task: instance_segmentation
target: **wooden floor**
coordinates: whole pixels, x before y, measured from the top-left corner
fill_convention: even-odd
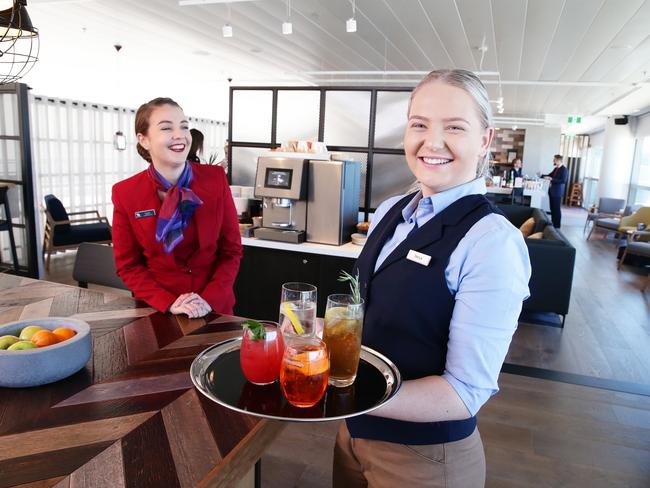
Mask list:
[[[502,374],[500,380],[501,390],[479,413],[479,426],[486,450],[489,487],[650,487],[650,397],[510,374]],[[564,208],[562,232],[576,248],[576,260],[570,309],[564,329],[538,325],[520,324],[506,359],[506,363],[650,386],[650,291],[639,292],[648,271],[629,267],[616,270],[616,241],[599,234],[587,242],[583,230],[585,210]],[[316,425],[290,424],[263,458],[263,487],[330,487],[332,450],[338,422]],[[53,257],[51,273],[45,279],[73,284],[71,277],[74,252]]]

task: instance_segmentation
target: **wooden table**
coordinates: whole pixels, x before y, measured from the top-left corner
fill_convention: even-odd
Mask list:
[[[282,423],[262,420],[228,410],[206,399],[193,388],[188,372],[191,362],[207,346],[241,333],[236,317],[215,315],[194,320],[160,313],[129,297],[4,274],[0,274],[0,324],[31,317],[66,316],[82,319],[90,323],[93,339],[93,354],[86,368],[69,378],[53,384],[29,389],[0,389],[0,487],[23,485],[31,487],[126,486],[142,488],[148,487],[232,486],[246,474],[283,427]]]

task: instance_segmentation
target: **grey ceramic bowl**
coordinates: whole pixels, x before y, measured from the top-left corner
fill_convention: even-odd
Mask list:
[[[78,333],[71,338],[57,344],[41,348],[18,351],[12,351],[0,350],[0,387],[9,387],[14,388],[38,386],[54,382],[65,378],[75,373],[84,367],[90,358],[92,350],[92,342],[89,325],[85,322],[80,320],[62,317],[52,317],[48,318],[23,320],[0,325],[0,337],[6,335],[19,335],[21,330],[28,325],[37,325],[49,330],[54,330],[61,327],[69,327]]]

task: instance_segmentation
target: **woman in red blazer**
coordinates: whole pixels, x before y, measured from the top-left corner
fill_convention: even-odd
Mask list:
[[[150,164],[148,169],[114,185],[112,195],[114,207],[113,222],[113,237],[115,261],[118,274],[135,295],[160,311],[197,317],[203,316],[213,310],[220,313],[232,314],[235,301],[233,286],[239,267],[242,250],[236,211],[223,168],[192,163],[186,161],[191,142],[188,121],[179,105],[169,98],[157,98],[141,106],[136,115],[137,151]]]

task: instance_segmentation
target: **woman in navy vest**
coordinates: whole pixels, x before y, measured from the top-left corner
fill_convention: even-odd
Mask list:
[[[362,295],[367,306],[362,343],[394,360],[405,380],[395,399],[371,414],[351,419],[341,426],[334,451],[334,487],[420,487],[441,486],[471,488],[485,485],[485,456],[476,424],[477,410],[498,390],[497,379],[517,323],[523,300],[527,298],[530,264],[522,234],[484,197],[489,149],[493,134],[491,107],[485,87],[473,73],[463,70],[438,70],[427,75],[412,92],[404,138],[406,161],[419,184],[416,192],[387,200],[377,208],[367,242],[356,264],[361,280]]]

